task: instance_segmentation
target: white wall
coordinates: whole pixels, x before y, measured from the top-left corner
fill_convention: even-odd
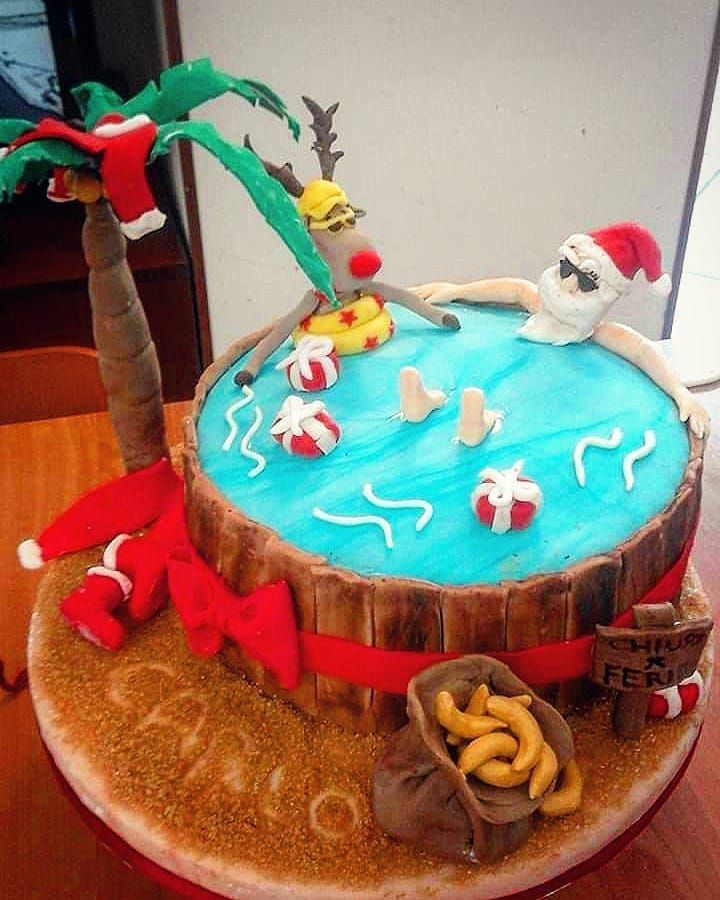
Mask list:
[[[210,55],[219,68],[269,82],[303,123],[308,119],[299,94],[309,94],[324,105],[340,98],[337,147],[346,151],[335,173],[353,203],[369,210],[363,226],[375,239],[385,261],[383,279],[401,284],[437,279],[466,280],[486,275],[513,274],[533,278],[555,258],[557,245],[568,233],[635,218],[656,233],[668,268],[674,256],[694,144],[717,7],[715,0],[607,0],[603,3],[524,0],[270,0],[185,2],[179,4],[185,58]],[[285,249],[259,219],[242,190],[212,159],[196,151],[197,176],[215,354],[222,351],[230,341],[291,307],[307,284]],[[291,158],[302,179],[317,177],[317,162],[309,150],[311,133],[305,129],[298,148],[277,121],[234,98],[224,98],[200,111],[237,142],[249,129],[259,152],[276,162]],[[664,303],[636,290],[616,316],[654,337],[659,337]]]

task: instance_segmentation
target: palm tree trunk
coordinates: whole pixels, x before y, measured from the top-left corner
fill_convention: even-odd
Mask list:
[[[163,417],[161,375],[155,347],[126,257],[126,241],[120,230],[118,222],[107,201],[102,200],[86,205],[86,218],[82,232],[82,245],[89,271],[89,294],[92,312],[94,340],[98,352],[101,374],[107,394],[110,414],[125,467],[128,472],[150,465],[168,454]]]

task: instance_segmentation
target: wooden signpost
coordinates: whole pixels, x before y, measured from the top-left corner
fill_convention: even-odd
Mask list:
[[[633,610],[635,628],[617,628],[606,626],[596,625],[596,640],[591,678],[595,683],[618,692],[613,717],[614,728],[622,737],[638,738],[644,725],[650,693],[679,684],[696,670],[702,652],[713,626],[712,620],[708,617],[677,623],[673,603],[637,605]]]

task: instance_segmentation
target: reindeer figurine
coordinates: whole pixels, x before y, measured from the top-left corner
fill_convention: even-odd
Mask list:
[[[311,98],[303,97],[303,102],[313,117],[312,128],[316,138],[312,148],[318,155],[322,177],[303,186],[294,173],[290,162],[280,167],[261,159],[267,172],[281,183],[287,192],[297,199],[298,210],[317,249],[332,273],[334,291],[337,299],[334,303],[318,291],[309,290],[297,306],[274,325],[268,334],[257,343],[245,366],[234,378],[238,385],[250,384],[267,358],[291,333],[295,342],[307,335],[331,335],[337,355],[356,354],[379,346],[392,336],[395,326],[384,303],[393,302],[403,306],[438,326],[458,331],[460,324],[455,315],[441,311],[405,289],[373,280],[383,263],[371,241],[356,228],[356,220],[366,213],[350,204],[344,191],[333,179],[336,162],[344,155],[343,151],[330,149],[338,136],[330,130],[339,102],[324,110]],[[246,134],[245,146],[255,152]]]

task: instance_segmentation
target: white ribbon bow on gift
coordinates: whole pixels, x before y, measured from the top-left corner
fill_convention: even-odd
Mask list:
[[[301,377],[308,380],[312,379],[313,375],[310,363],[314,361],[319,361],[324,369],[327,381],[331,381],[331,373],[336,377],[335,368],[328,358],[334,348],[333,339],[324,335],[302,337],[297,346],[289,355],[276,365],[277,370],[286,369],[297,362]],[[330,370],[326,367],[326,362],[330,362]]]
[[[327,406],[321,401],[313,401],[307,404],[298,396],[290,395],[284,401],[277,416],[270,429],[271,435],[281,435],[283,448],[288,452],[292,452],[292,442],[293,436],[298,437],[305,433],[312,439],[323,454],[327,454],[333,450],[337,443],[338,438],[324,423],[317,418],[318,414],[324,412]]]
[[[481,495],[487,497],[488,503],[496,509],[491,529],[494,533],[503,534],[511,528],[511,508],[514,501],[530,502],[539,510],[542,503],[542,494],[538,485],[533,481],[519,480],[524,461],[519,459],[510,469],[500,470],[490,467],[483,469],[479,474],[481,481],[473,493],[473,505]]]
[[[325,410],[325,404],[321,401],[313,401],[306,404],[301,398],[291,394],[285,399],[275,420],[270,429],[272,435],[283,434],[289,430],[294,436],[299,436],[305,431],[309,431],[307,427],[303,429],[303,423],[307,424],[307,420],[312,419],[319,413]]]

